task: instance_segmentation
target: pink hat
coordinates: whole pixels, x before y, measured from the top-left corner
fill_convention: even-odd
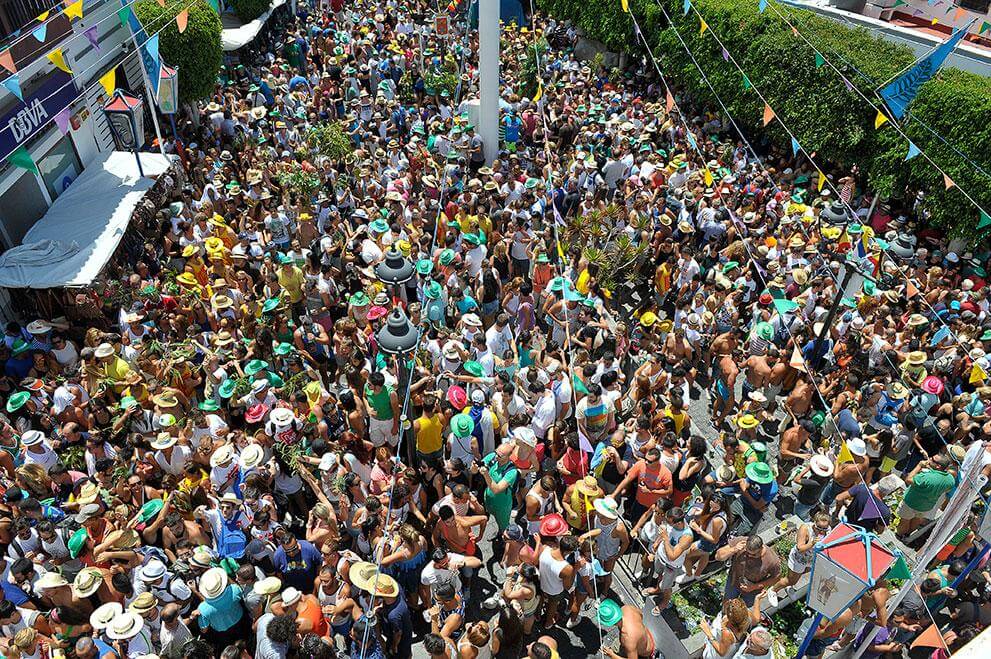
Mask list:
[[[568,524],[562,516],[558,513],[551,513],[541,517],[539,528],[539,534],[543,536],[552,537],[560,537],[568,534],[569,530]]]
[[[463,409],[467,405],[468,399],[466,392],[460,385],[452,385],[447,392],[447,398],[453,407],[459,410]]]
[[[249,423],[256,423],[262,420],[267,413],[269,409],[267,405],[259,403],[250,407],[245,414],[245,420]]]
[[[376,320],[383,317],[387,315],[387,310],[385,307],[376,305],[368,309],[367,316],[368,320]]]
[[[922,382],[921,387],[925,392],[938,396],[944,391],[944,383],[938,376],[930,375],[925,378]]]

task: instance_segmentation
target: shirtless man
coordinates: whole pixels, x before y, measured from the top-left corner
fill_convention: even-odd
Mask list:
[[[739,370],[731,352],[720,354],[716,359],[713,377],[712,390],[712,423],[716,431],[720,429],[726,416],[733,410],[735,402],[735,385]]]
[[[768,384],[767,399],[768,397],[768,413],[773,415],[777,404],[776,397],[783,392],[791,392],[799,375],[799,371],[790,365],[788,360],[782,359],[777,362],[772,369]]]
[[[742,387],[743,398],[747,398],[752,391],[761,391],[770,384],[772,371],[777,362],[779,352],[775,346],[769,346],[765,355],[751,355],[743,364],[743,368],[746,372],[746,378]]]
[[[778,468],[777,480],[780,485],[785,485],[796,466],[811,459],[808,443],[815,425],[808,419],[799,419],[795,424],[791,426],[782,434],[779,447]]]
[[[814,634],[812,641],[808,647],[806,656],[812,659],[822,657],[828,647],[837,640],[853,620],[859,611],[859,600],[839,615],[836,619],[831,622],[823,616]]]
[[[695,370],[691,365],[694,354],[694,349],[685,336],[684,327],[676,327],[666,336],[663,349],[663,353],[665,360],[665,369],[669,372],[680,365],[684,370],[690,387],[694,388],[695,376]]]
[[[812,404],[815,390],[807,377],[803,373],[797,380],[787,397],[784,404],[786,409],[793,418],[800,418],[807,415]]]
[[[824,489],[821,499],[822,503],[828,507],[832,505],[837,495],[848,490],[861,480],[861,474],[866,473],[869,461],[864,440],[857,438],[846,441],[847,447],[853,459],[850,463],[837,460],[835,465],[833,479]]]
[[[656,653],[655,640],[645,626],[641,609],[632,605],[625,605],[621,607],[611,599],[605,599],[599,604],[598,623],[604,628],[615,626],[619,629],[619,635],[618,642],[602,648],[604,653],[612,659],[651,659]]]
[[[174,561],[175,557],[175,545],[182,540],[188,540],[193,546],[204,545],[211,546],[212,542],[200,524],[192,520],[184,520],[179,513],[169,510],[162,520],[165,526],[162,530],[163,546],[167,556]],[[166,504],[167,508],[171,504],[171,499]]]

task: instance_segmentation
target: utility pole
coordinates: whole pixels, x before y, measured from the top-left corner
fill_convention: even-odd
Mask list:
[[[818,370],[821,367],[819,363],[822,358],[825,338],[828,334],[842,303],[844,292],[854,273],[855,269],[848,259],[845,274],[832,304],[822,325],[822,328],[815,340],[810,361],[813,367]]]
[[[478,133],[482,140],[486,163],[491,164],[498,154],[499,132],[500,8],[500,0],[478,0],[479,62],[479,120]]]

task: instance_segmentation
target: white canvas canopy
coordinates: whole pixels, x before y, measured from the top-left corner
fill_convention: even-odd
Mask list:
[[[127,228],[133,211],[147,191],[155,182],[151,177],[165,172],[172,162],[158,153],[140,153],[145,178],[139,175],[134,153],[114,151],[88,166],[62,195],[58,197],[48,211],[26,234],[21,244],[0,255],[0,286],[11,288],[49,288],[87,285],[97,277],[115,251]]]
[[[251,42],[257,35],[273,11],[284,4],[287,0],[273,0],[268,10],[256,19],[242,25],[234,14],[225,13],[222,17],[224,28],[222,32],[222,47],[225,52],[234,51]]]

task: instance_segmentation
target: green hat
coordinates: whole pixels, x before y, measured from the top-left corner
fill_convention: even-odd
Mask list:
[[[147,501],[140,509],[138,513],[139,522],[146,523],[155,517],[161,511],[164,506],[164,500],[160,498]]]
[[[808,175],[803,174],[796,177],[795,182],[796,185],[801,185],[806,183],[810,180]],[[799,201],[795,203],[802,203]],[[794,196],[792,199],[794,200]]]
[[[416,270],[419,274],[424,275],[428,275],[432,272],[434,265],[431,259],[421,259],[416,262]]]
[[[177,421],[176,417],[172,413],[162,414],[159,418],[159,425],[164,428],[171,427],[175,425]]]
[[[7,412],[11,413],[15,412],[25,405],[32,395],[29,391],[19,391],[9,396],[6,406]]]
[[[368,297],[364,291],[358,291],[349,297],[348,301],[351,306],[361,307],[369,305],[370,301]]]
[[[980,337],[981,342],[982,341],[991,341],[991,329],[989,329],[984,331]]]
[[[449,264],[454,261],[456,254],[452,249],[448,248],[440,252],[439,259],[440,264],[445,266]]]
[[[269,365],[266,361],[258,359],[252,359],[246,366],[244,370],[245,374],[249,376],[252,376],[268,367]]]
[[[29,350],[29,345],[27,341],[22,338],[16,338],[11,348],[13,356],[17,356]]]
[[[288,255],[280,252],[277,256],[277,260],[279,264],[293,264],[293,259]]]
[[[739,263],[736,261],[729,261],[723,265],[722,270],[723,274],[726,274],[734,269],[739,267]]]
[[[473,419],[467,414],[461,413],[454,416],[451,420],[451,428],[456,437],[463,438],[470,436],[474,429],[475,425]]]
[[[119,408],[125,410],[138,404],[138,401],[132,396],[125,396],[120,399]]]
[[[876,285],[873,281],[865,279],[863,286],[864,295],[873,296],[876,294]]]
[[[825,421],[826,416],[823,411],[818,411],[812,415],[811,419],[813,423],[816,427],[822,427]]]
[[[755,331],[758,337],[765,340],[772,340],[774,333],[773,327],[770,323],[766,322],[760,322],[755,326]]]
[[[473,361],[466,361],[463,365],[465,370],[470,374],[476,377],[482,377],[484,373],[484,368],[479,362],[471,360]]]
[[[431,281],[424,289],[424,294],[427,298],[432,299],[436,299],[440,298],[442,290],[441,285],[435,281]]]
[[[293,351],[294,347],[289,343],[285,342],[281,342],[275,347],[273,351],[275,355],[282,356],[287,355]]]
[[[792,195],[790,199],[792,203],[799,204],[803,204],[804,201],[800,190]]]
[[[549,256],[545,253],[541,252],[537,257],[536,262],[539,263],[549,263],[550,261]]]
[[[769,465],[763,462],[752,462],[747,465],[745,469],[745,474],[747,478],[759,484],[768,484],[774,480],[774,475]]]
[[[526,189],[531,189],[535,188],[540,181],[536,178],[531,177],[526,180],[524,185]]]
[[[477,234],[467,233],[464,236],[464,241],[472,245],[478,246],[482,242]]]
[[[84,528],[80,528],[71,535],[67,543],[67,547],[70,553],[70,557],[74,559],[78,557],[85,545],[85,543],[88,537],[88,531]]]
[[[280,305],[281,301],[278,297],[268,298],[263,304],[262,309],[262,313],[269,313],[273,311]]]
[[[219,402],[215,399],[211,398],[203,401],[198,404],[198,409],[209,412],[216,411],[220,408]]]
[[[279,388],[284,386],[285,384],[284,380],[277,374],[270,371],[266,371],[266,376],[271,387],[275,388]]]
[[[228,378],[218,387],[218,392],[221,397],[225,399],[229,399],[233,394],[236,388],[236,381],[232,379]]]
[[[385,233],[389,228],[388,223],[384,220],[380,218],[373,221],[368,225],[370,230],[375,233]]]
[[[599,604],[597,616],[597,621],[600,626],[605,627],[611,627],[617,624],[622,619],[623,615],[621,606],[611,599],[605,599]]]

